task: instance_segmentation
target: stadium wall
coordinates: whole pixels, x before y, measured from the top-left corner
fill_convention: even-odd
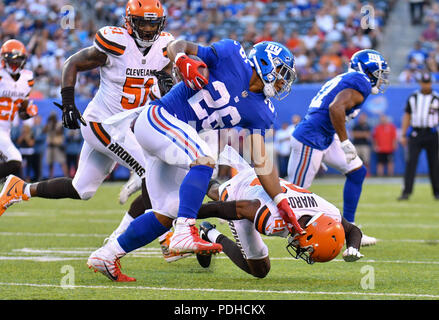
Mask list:
[[[361,110],[367,113],[372,129],[378,123],[379,115],[383,113],[388,115],[393,123],[400,129],[402,117],[408,96],[414,91],[418,89],[418,85],[395,85],[389,87],[385,93],[381,95],[370,95]],[[280,126],[282,122],[290,122],[292,115],[297,114],[303,117],[306,113],[309,103],[320,88],[321,84],[298,84],[293,86],[292,92],[288,97],[281,101],[273,101],[278,111],[276,127]],[[61,117],[61,111],[52,104],[55,99],[44,99],[35,101],[39,108],[39,112],[44,121],[52,111],[57,112],[59,120]],[[395,175],[402,175],[404,171],[404,150],[400,145],[394,156],[395,162]],[[419,160],[417,174],[428,174],[428,169],[425,152],[423,152]],[[113,176],[116,179],[125,179],[129,177],[129,172],[125,167],[118,166]],[[78,98],[76,101],[78,109],[83,112],[87,105],[89,100]],[[376,160],[375,156],[372,152],[371,165],[371,173],[375,174]],[[45,176],[48,167],[43,163],[43,176]],[[61,175],[60,168],[56,168],[57,170],[56,174]],[[434,86],[435,90],[439,91],[439,86]],[[327,173],[337,173],[331,169]],[[350,121],[349,127],[353,125],[354,121]]]

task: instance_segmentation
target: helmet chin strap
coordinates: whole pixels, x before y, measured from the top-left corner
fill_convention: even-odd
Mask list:
[[[264,80],[261,69],[258,63],[257,62],[256,56],[253,57],[254,62],[255,63],[253,63],[260,78],[264,85],[263,91],[264,95],[268,98],[274,97],[276,93],[273,83],[268,83]]]

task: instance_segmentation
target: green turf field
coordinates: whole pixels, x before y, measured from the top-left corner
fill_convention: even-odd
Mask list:
[[[86,267],[87,258],[117,226],[128,205],[120,206],[118,202],[118,194],[121,184],[104,184],[92,200],[86,201],[33,199],[13,206],[0,218],[0,299],[143,299],[148,300],[165,299],[204,300],[215,299],[250,300],[329,299],[439,299],[439,202],[433,199],[429,184],[417,184],[412,198],[404,203],[395,201],[401,190],[400,184],[369,183],[365,184],[357,215],[357,222],[365,233],[381,240],[376,246],[362,248],[363,259],[353,263],[345,263],[340,256],[328,263],[308,265],[303,261],[293,259],[285,249],[286,239],[264,237],[270,250],[271,270],[265,279],[257,279],[241,271],[223,254],[217,255],[209,269],[201,269],[193,256],[170,264],[163,260],[157,241],[121,259],[124,273],[137,278],[137,283],[113,283],[101,274],[93,272]],[[317,181],[311,190],[335,204],[340,208],[342,204],[342,184],[321,184]],[[212,219],[226,235],[231,235],[226,224],[220,224],[218,220]]]

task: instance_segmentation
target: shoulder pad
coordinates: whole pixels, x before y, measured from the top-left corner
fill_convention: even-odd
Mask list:
[[[111,54],[117,56],[124,54],[126,48],[127,42],[127,36],[129,36],[125,28],[111,26],[107,26],[98,30],[95,36],[94,42],[97,47],[103,51]]]

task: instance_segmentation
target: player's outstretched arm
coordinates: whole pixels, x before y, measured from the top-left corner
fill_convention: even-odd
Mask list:
[[[352,89],[345,89],[338,93],[333,102],[330,104],[329,109],[330,118],[335,130],[339,137],[342,142],[348,139],[345,123],[346,121],[346,112],[350,110],[355,106],[360,104],[363,102],[364,98],[362,94],[356,90]]]
[[[300,226],[290,206],[287,198],[280,184],[278,172],[272,161],[270,160],[265,147],[264,137],[256,132],[247,137],[247,142],[251,150],[250,152],[255,172],[266,193],[271,197],[276,204],[281,215],[285,222],[290,223],[294,228],[296,233],[304,233],[304,230]]]
[[[64,64],[62,72],[61,94],[62,98],[62,105],[54,102],[54,104],[62,110],[63,114],[62,119],[64,127],[70,129],[79,129],[80,127],[78,121],[82,123],[85,127],[86,123],[75,105],[74,96],[74,89],[76,82],[78,72],[90,70],[104,65],[107,60],[107,56],[105,53],[101,52],[94,47],[89,47],[81,50],[68,58]]]
[[[61,87],[74,87],[76,83],[77,75],[78,72],[86,71],[91,70],[104,65],[107,60],[107,55],[94,47],[90,46],[79,51],[71,56],[65,61],[62,72],[62,82]]]
[[[347,262],[353,262],[359,260],[364,256],[360,253],[360,249],[362,234],[361,230],[356,226],[348,221],[344,218],[342,218],[342,225],[345,231],[346,249],[343,253],[343,259]]]
[[[334,100],[329,107],[329,113],[331,121],[336,132],[340,139],[341,146],[346,156],[347,163],[349,163],[358,156],[355,147],[348,138],[347,132],[345,124],[346,120],[346,112],[350,110],[355,106],[360,104],[363,102],[364,98],[362,94],[356,90],[352,89],[345,89],[338,93]]]

